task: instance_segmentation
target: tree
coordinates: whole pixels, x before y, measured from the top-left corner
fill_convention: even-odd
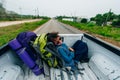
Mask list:
[[[106,13],[102,14],[98,14],[94,17],[90,18],[90,21],[95,21],[97,25],[102,26],[108,25],[107,24],[107,22],[112,22],[112,26],[116,26],[114,27],[118,26],[116,27],[120,26],[120,15],[117,15],[112,12],[111,13],[111,8],[110,11]]]
[[[96,18],[92,17],[91,16],[90,21],[95,21],[95,19]]]
[[[102,26],[103,22],[103,16],[101,14],[97,14],[95,17],[96,24],[100,26]]]
[[[112,25],[112,26],[116,27],[120,27],[120,20],[113,20]]]
[[[119,16],[118,14],[117,19],[120,20],[120,15]]]
[[[5,7],[4,9],[2,3],[0,3],[0,15],[6,14],[5,13]]]
[[[116,15],[112,12],[111,13],[111,9],[108,13],[104,13],[103,16],[103,21],[104,25],[107,25],[108,20],[109,21],[113,21],[113,19],[116,19]]]
[[[85,18],[84,17],[81,21],[81,23],[87,23],[87,19]]]

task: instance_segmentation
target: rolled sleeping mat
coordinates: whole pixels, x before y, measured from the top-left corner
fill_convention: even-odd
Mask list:
[[[28,67],[33,71],[35,75],[39,75],[39,74],[43,73],[42,67],[41,70],[38,65],[31,59],[29,55],[26,51],[26,48],[22,48],[21,44],[16,40],[18,39],[15,39],[11,41],[7,44],[13,49],[13,51],[14,49],[17,54]]]
[[[17,53],[19,56],[28,67],[33,71],[35,75],[39,75],[43,73],[42,67],[41,70],[38,65],[33,61],[25,50],[25,48],[23,48],[19,50],[18,49]]]
[[[25,48],[21,48],[20,50],[16,51],[16,52],[19,56],[29,68],[32,68],[36,65],[34,61],[33,61],[25,50]]]
[[[15,39],[9,42],[9,46],[14,50],[15,50],[15,51],[19,56],[25,63],[25,65],[26,63],[29,68],[33,68],[35,66],[35,62],[33,61],[25,50],[25,48],[22,48],[21,44],[19,43],[17,39]]]
[[[8,44],[12,49],[16,51],[24,47],[24,45],[23,47],[17,39],[12,39],[14,40],[11,40]],[[35,60],[34,55],[31,54],[30,58],[31,57],[35,62],[36,58]],[[29,53],[29,55],[30,55],[30,54]]]
[[[17,50],[21,49],[22,47],[22,46],[18,41],[17,39],[12,39],[14,40],[11,40],[8,44],[12,49],[16,51]]]
[[[42,66],[41,70],[37,64],[33,69],[32,67],[32,70],[36,76],[37,75],[44,73],[44,68]]]

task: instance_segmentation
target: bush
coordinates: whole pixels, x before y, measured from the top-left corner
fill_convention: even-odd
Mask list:
[[[87,19],[85,18],[84,17],[81,21],[81,23],[87,23]]]
[[[116,27],[120,27],[120,20],[116,20],[112,22],[112,26]]]
[[[90,21],[87,25],[87,27],[91,27],[95,26],[95,23],[91,22]]]

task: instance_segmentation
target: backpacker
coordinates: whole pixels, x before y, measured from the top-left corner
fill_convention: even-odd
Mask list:
[[[89,59],[88,58],[88,47],[86,43],[81,40],[77,40],[73,46],[72,47],[75,51],[75,58],[74,59],[78,61],[81,61]]]
[[[31,32],[23,32],[19,34],[18,34],[17,38],[14,39],[9,42],[8,44],[17,54],[26,65],[33,71],[35,75],[40,75],[38,74],[44,73],[44,71],[42,67],[40,70],[39,65],[36,64],[35,59],[36,61],[35,54],[34,55],[35,51],[32,50],[29,44],[31,43],[29,42],[35,40],[33,39],[37,37],[35,33]]]

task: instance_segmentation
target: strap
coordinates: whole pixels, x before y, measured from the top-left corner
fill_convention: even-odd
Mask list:
[[[26,48],[21,48],[23,49],[20,51],[21,52],[17,54],[19,55],[23,54],[23,52],[24,52]]]
[[[23,46],[20,47],[15,50],[16,51],[17,51],[23,48]]]
[[[45,55],[46,55],[50,52],[46,51],[42,54]]]
[[[40,47],[39,40],[41,36],[41,34],[38,38],[37,42],[37,46]]]
[[[51,54],[58,58],[59,58],[62,63],[62,67],[66,66],[65,65],[65,62],[64,61],[60,56],[57,51],[53,50],[55,51],[53,51],[47,47],[45,49],[50,52],[51,52]]]
[[[31,69],[34,69],[37,65],[36,63]]]
[[[42,58],[40,47],[39,40],[41,36],[41,35],[38,37],[37,44],[35,47],[36,50],[40,55]]]

